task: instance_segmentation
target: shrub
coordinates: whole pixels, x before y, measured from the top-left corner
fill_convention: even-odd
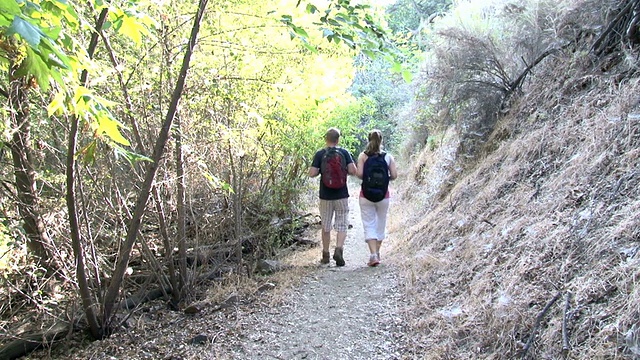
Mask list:
[[[432,117],[430,128],[446,127],[451,120],[455,121],[462,136],[463,144],[460,150],[470,157],[475,152],[478,140],[482,141],[491,132],[499,113],[505,106],[505,100],[519,91],[532,65],[542,60],[565,41],[557,38],[557,28],[565,8],[554,2],[543,0],[527,0],[511,1],[498,0],[487,3],[468,1],[460,2],[444,17],[433,26],[432,46],[427,54],[423,72],[418,81],[421,88],[417,95],[421,102],[433,104],[439,111],[444,109],[452,116]]]

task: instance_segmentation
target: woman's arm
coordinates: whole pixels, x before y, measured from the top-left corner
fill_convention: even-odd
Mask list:
[[[363,168],[367,157],[366,154],[362,153],[360,153],[360,154],[357,161],[358,162],[357,167],[356,176],[360,179],[364,178],[363,177]]]
[[[393,156],[389,155],[390,157],[389,171],[390,175],[390,180],[394,180],[396,179],[398,175],[396,165],[395,158],[394,160]]]

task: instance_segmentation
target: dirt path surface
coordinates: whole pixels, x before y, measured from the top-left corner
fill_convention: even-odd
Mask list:
[[[318,269],[305,278],[299,287],[290,293],[281,305],[266,309],[256,315],[248,327],[254,329],[245,335],[240,346],[232,351],[233,358],[242,359],[400,359],[403,334],[400,310],[401,294],[398,289],[396,275],[392,262],[385,262],[385,249],[383,244],[381,265],[375,268],[367,268],[368,249],[363,240],[363,232],[358,203],[357,192],[351,189],[349,222],[354,226],[348,232],[344,254],[346,266],[337,268],[333,259],[330,265],[318,265]],[[335,233],[333,233],[332,248],[335,244]],[[320,256],[320,248],[318,248],[318,261]]]

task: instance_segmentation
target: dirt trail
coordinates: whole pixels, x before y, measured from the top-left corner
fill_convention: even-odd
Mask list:
[[[265,310],[256,315],[251,325],[254,330],[248,333],[241,346],[233,351],[233,357],[247,359],[401,359],[402,321],[400,313],[401,294],[398,289],[396,275],[392,261],[385,257],[385,248],[383,244],[381,265],[375,268],[367,268],[368,249],[363,240],[363,232],[356,189],[351,189],[349,222],[354,226],[348,232],[344,254],[346,266],[337,268],[332,260],[330,265],[318,265],[318,269],[304,279],[300,286],[289,294],[282,305]],[[332,250],[336,239],[332,238]],[[318,247],[318,260],[321,251]]]

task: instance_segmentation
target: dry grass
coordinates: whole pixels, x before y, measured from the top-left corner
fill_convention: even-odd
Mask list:
[[[640,295],[636,284],[640,276],[640,116],[637,95],[640,91],[639,78],[617,83],[603,76],[568,77],[550,71],[533,80],[526,96],[512,106],[510,114],[501,120],[486,146],[483,159],[463,172],[456,168],[450,152],[458,139],[451,133],[436,152],[424,151],[410,172],[410,181],[405,186],[405,211],[413,214],[402,233],[408,241],[402,253],[413,260],[403,269],[407,289],[413,299],[410,308],[413,328],[418,332],[414,353],[436,359],[461,358],[506,359],[519,357],[531,333],[536,316],[556,293],[562,292],[563,296],[544,317],[533,347],[527,353],[533,359],[551,359],[563,357],[561,329],[565,294],[572,293],[568,318],[570,346],[569,358],[631,358],[639,356]],[[558,78],[554,84],[544,80]]]

